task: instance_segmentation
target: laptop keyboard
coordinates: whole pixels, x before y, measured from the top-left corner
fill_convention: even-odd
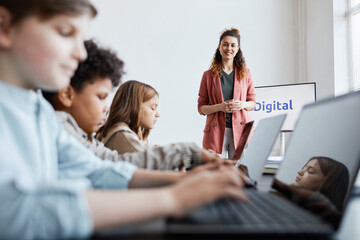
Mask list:
[[[231,199],[224,199],[219,201],[214,204],[208,206],[210,210],[217,216],[219,222],[227,224],[280,224],[283,226],[288,224],[293,225],[293,224],[310,223],[312,222],[319,223],[318,219],[314,218],[312,215],[288,202],[288,201],[274,195],[254,190],[247,190],[247,194],[249,201],[244,203]]]
[[[328,234],[334,231],[330,225],[323,222],[318,218],[305,210],[274,194],[258,191],[255,189],[246,189],[246,193],[249,199],[247,202],[240,202],[234,199],[223,199],[192,212],[184,218],[178,219],[172,218],[168,219],[167,231],[170,233],[202,233],[207,234],[220,233],[233,234],[237,233],[256,234],[274,234],[305,233]]]

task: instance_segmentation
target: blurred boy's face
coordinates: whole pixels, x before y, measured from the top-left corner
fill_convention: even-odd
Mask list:
[[[74,96],[71,107],[67,110],[74,118],[78,124],[81,129],[88,134],[90,134],[97,131],[101,125],[105,123],[106,114],[109,109],[107,105],[106,100],[112,89],[112,81],[108,78],[97,78],[94,83],[86,84],[84,88],[79,92],[74,91]]]
[[[58,15],[49,19],[40,21],[35,15],[28,18],[16,25],[11,26],[9,35],[10,43],[7,47],[6,53],[14,64],[13,74],[8,81],[12,81],[16,85],[29,89],[38,87],[48,90],[58,90],[67,86],[78,65],[78,62],[84,60],[87,56],[83,41],[83,36],[90,19],[87,15],[76,16]]]

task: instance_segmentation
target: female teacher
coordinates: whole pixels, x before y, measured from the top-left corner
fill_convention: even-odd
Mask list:
[[[213,150],[223,158],[236,159],[240,158],[240,153],[236,151],[246,143],[246,139],[241,137],[245,124],[250,121],[250,117],[247,111],[252,111],[255,107],[255,91],[253,82],[250,71],[246,66],[245,60],[242,52],[240,48],[240,34],[236,28],[227,29],[221,34],[218,45],[209,70],[205,71],[202,78],[199,91],[198,104],[198,110],[200,114],[207,115],[206,124],[204,129],[203,146],[204,148]]]

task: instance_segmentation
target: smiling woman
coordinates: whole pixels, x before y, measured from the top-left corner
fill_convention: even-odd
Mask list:
[[[205,117],[199,115],[196,108],[200,81],[203,73],[209,66],[218,44],[218,38],[225,27],[234,27],[240,30],[241,36],[241,48],[246,58],[246,63],[251,72],[255,86],[282,84],[301,82],[298,78],[297,58],[299,38],[296,34],[298,30],[298,15],[293,13],[297,10],[298,0],[222,0],[221,5],[226,7],[226,11],[219,11],[219,0],[175,0],[171,1],[165,0],[94,0],[95,4],[98,8],[101,15],[106,16],[97,18],[91,25],[89,36],[93,37],[117,51],[126,63],[126,75],[123,80],[142,80],[156,89],[161,95],[161,103],[159,107],[161,115],[156,127],[149,136],[149,141],[160,145],[164,145],[170,142],[182,142],[193,141],[201,146],[205,121]],[[117,23],[117,32],[109,26],[109,21]]]
[[[251,120],[247,111],[252,111],[255,107],[255,94],[254,85],[250,71],[246,66],[242,51],[240,47],[240,34],[236,28],[227,29],[221,34],[218,46],[211,64],[210,69],[203,74],[200,87],[198,101],[198,110],[200,114],[207,115],[206,125],[204,130],[203,145],[204,148],[213,150],[219,154],[224,158],[233,159],[238,159],[240,155],[239,151],[245,143],[244,138],[241,138],[245,124]]]
[[[215,163],[202,166],[188,174],[170,173],[138,169],[135,165],[124,161],[112,162],[107,159],[103,161],[73,136],[68,133],[57,118],[53,108],[32,88],[41,88],[57,90],[68,85],[75,67],[87,65],[86,54],[83,40],[85,31],[91,16],[92,4],[86,0],[0,0],[0,185],[0,239],[12,239],[89,238],[94,231],[117,226],[126,225],[167,217],[184,215],[191,210],[223,197],[233,197],[246,200],[242,187],[243,183],[241,173],[234,168],[218,165],[224,161],[193,145],[184,146],[184,152],[179,148],[172,148],[177,161],[167,155],[167,151],[163,149],[141,153],[126,154],[122,159],[154,159],[177,165],[188,162],[189,164],[210,161]],[[105,87],[98,93],[96,89],[91,88],[81,99],[92,98],[96,110],[103,110],[103,103],[99,103],[107,96],[111,82],[106,77],[103,82]],[[94,83],[99,87],[99,75],[94,75]],[[133,191],[122,191],[129,188],[140,188]],[[150,189],[147,188],[168,185],[162,188]],[[101,116],[103,112],[99,111],[94,117]],[[85,80],[87,82],[83,90],[92,84]],[[55,5],[58,11],[51,11]],[[100,65],[104,66],[106,62],[100,61]]]

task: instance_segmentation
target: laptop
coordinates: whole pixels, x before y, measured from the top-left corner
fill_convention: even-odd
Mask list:
[[[345,213],[349,204],[349,194],[352,190],[359,169],[360,151],[360,129],[359,125],[360,111],[358,105],[360,101],[360,91],[324,100],[304,106],[297,121],[295,129],[291,137],[282,163],[274,178],[271,192],[265,192],[250,188],[245,190],[250,200],[244,203],[233,199],[222,199],[192,212],[182,219],[168,219],[166,233],[171,234],[210,234],[245,235],[249,236],[258,235],[263,236],[268,235],[285,236],[329,236],[338,230],[344,214],[340,214],[335,222],[304,207],[309,202],[303,201],[301,206],[301,198],[296,194],[289,198],[286,197],[287,191],[276,191],[279,187],[279,182],[285,187],[298,182],[298,172],[304,168],[309,172],[310,159],[314,157],[325,157],[331,159],[342,166],[348,174],[343,174],[339,180],[347,180],[347,187],[342,187],[342,194],[334,194],[343,199],[338,206],[342,206],[341,213]],[[336,205],[329,197],[327,202]],[[336,181],[335,184],[345,181]],[[323,215],[325,211],[320,211]]]
[[[251,141],[248,146],[248,147],[236,164],[236,168],[241,165],[246,166],[248,174],[251,180],[251,183],[255,185],[261,176],[267,159],[271,151],[275,141],[278,135],[282,125],[286,117],[286,114],[283,114],[275,116],[259,120],[253,136]]]
[[[248,143],[251,138],[252,133],[254,124],[254,121],[250,121],[246,123],[242,132],[241,139],[236,151],[233,157],[234,160],[239,159],[242,155],[244,151],[244,150],[248,144]]]

